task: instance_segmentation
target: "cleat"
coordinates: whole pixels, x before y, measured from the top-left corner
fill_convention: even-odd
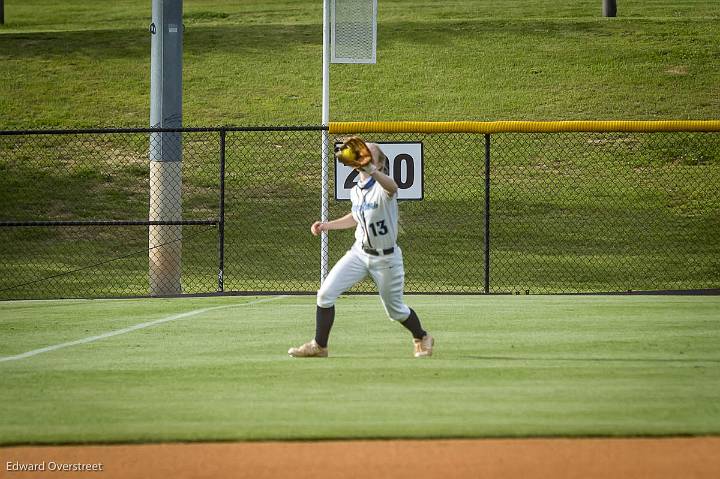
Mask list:
[[[314,339],[313,340],[298,347],[291,348],[288,350],[288,354],[293,357],[328,357],[328,348],[324,348],[319,346]]]
[[[432,355],[432,351],[434,343],[434,338],[428,334],[421,339],[413,339],[414,345],[414,357],[418,358],[421,357],[429,357]]]

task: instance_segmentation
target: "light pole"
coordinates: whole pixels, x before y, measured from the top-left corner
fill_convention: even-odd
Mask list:
[[[182,128],[182,63],[183,49],[182,0],[152,0],[151,49],[151,61],[150,124],[152,128]],[[182,177],[181,173],[182,159],[181,132],[152,132],[150,136],[149,156],[150,162],[150,176],[149,221],[173,222],[182,220]],[[181,294],[181,268],[182,226],[175,224],[149,225],[149,277],[150,295],[163,296]]]

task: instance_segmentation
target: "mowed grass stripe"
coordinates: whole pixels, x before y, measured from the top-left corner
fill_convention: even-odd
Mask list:
[[[0,365],[0,400],[5,406],[0,413],[0,444],[36,443],[425,437],[684,435],[720,433],[720,412],[715,405],[720,391],[717,344],[720,340],[720,297],[530,296],[407,296],[408,303],[418,312],[427,329],[437,338],[436,354],[428,360],[412,359],[410,336],[401,326],[386,319],[377,296],[341,297],[327,360],[302,360],[287,357],[287,348],[310,339],[314,332],[314,297],[291,297],[259,307],[209,310],[202,321],[177,321],[172,328],[150,328],[88,345]],[[175,313],[183,299],[167,302]],[[64,312],[71,319],[77,306],[69,305]]]
[[[275,297],[259,299],[253,299],[249,301],[215,306],[207,307],[179,313],[153,320],[136,324],[120,329],[113,330],[90,336],[66,342],[58,343],[9,356],[0,357],[0,362],[19,360],[73,346],[81,345],[105,339],[173,321],[184,319],[204,314],[208,312],[222,309],[249,306],[284,298],[284,296],[275,296]],[[0,323],[4,318],[0,313]],[[12,331],[16,328],[10,327],[9,330]],[[9,318],[9,323],[15,318]],[[70,304],[77,304],[73,302]]]

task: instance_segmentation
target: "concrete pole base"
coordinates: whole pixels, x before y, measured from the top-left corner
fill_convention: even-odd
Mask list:
[[[157,296],[177,295],[182,293],[181,274],[182,226],[176,225],[150,225],[149,230],[149,273],[150,295]],[[170,162],[150,161],[150,221],[178,221],[182,219],[181,193],[182,187],[181,162]]]

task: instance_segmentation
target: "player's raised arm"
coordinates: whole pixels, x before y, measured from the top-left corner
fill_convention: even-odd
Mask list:
[[[382,187],[387,193],[391,197],[396,194],[398,190],[398,186],[394,179],[387,175],[383,172],[388,161],[387,156],[383,153],[378,144],[374,143],[366,143],[367,146],[372,155],[372,161],[366,166],[360,168],[364,173],[373,177]]]
[[[360,172],[362,180],[371,175],[377,181],[390,197],[394,196],[398,192],[398,187],[394,179],[383,173],[384,168],[388,161],[387,157],[382,151],[378,144],[374,143],[367,143],[358,137],[350,137],[342,145],[335,148],[335,157],[342,163]]]
[[[324,231],[346,229],[351,228],[356,226],[357,224],[356,220],[353,218],[352,213],[348,213],[348,214],[342,217],[332,221],[323,223],[319,221],[314,222],[311,226],[311,230],[312,234],[316,236]]]
[[[384,173],[380,169],[376,169],[371,175],[382,187],[387,193],[391,197],[396,194],[398,190],[398,186],[394,179]]]

